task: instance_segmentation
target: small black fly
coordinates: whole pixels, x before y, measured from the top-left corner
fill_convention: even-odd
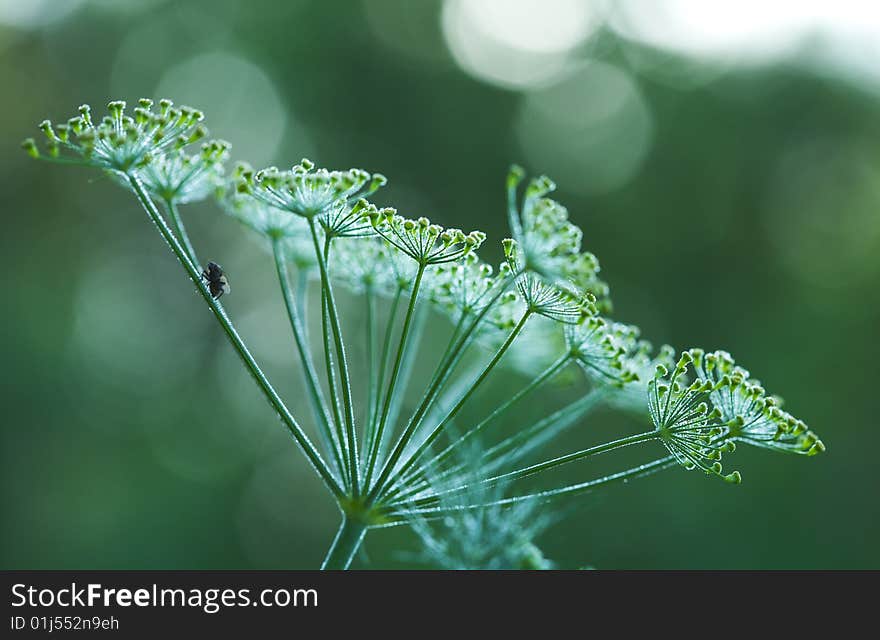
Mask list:
[[[214,299],[218,299],[224,294],[230,293],[230,287],[227,278],[222,269],[216,262],[208,262],[202,274],[202,277],[208,286],[210,292]]]

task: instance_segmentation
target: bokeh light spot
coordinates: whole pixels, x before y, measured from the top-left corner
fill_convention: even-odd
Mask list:
[[[282,140],[286,123],[286,110],[272,81],[258,66],[237,55],[217,52],[199,55],[178,64],[166,72],[154,94],[158,97],[169,97],[178,102],[204,109],[208,112],[207,125],[213,134],[232,142],[234,155],[258,166],[272,162]]]
[[[84,0],[0,0],[0,24],[15,28],[28,29],[40,28],[64,19],[83,4]]]
[[[444,5],[442,19],[444,34],[451,52],[460,66],[472,76],[492,84],[513,89],[537,86],[550,81],[564,71],[571,51],[589,37],[601,23],[601,3],[586,3],[575,0],[447,0]]]
[[[590,62],[571,72],[560,82],[550,87],[528,93],[523,100],[516,122],[516,134],[531,166],[539,167],[568,189],[583,194],[602,193],[621,187],[637,174],[650,147],[653,135],[653,120],[650,110],[637,85],[628,74],[606,63]]]

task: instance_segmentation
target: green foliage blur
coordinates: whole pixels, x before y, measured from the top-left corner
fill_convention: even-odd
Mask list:
[[[4,90],[0,132],[0,191],[3,197],[0,470],[0,568],[302,568],[317,567],[339,523],[336,508],[289,439],[133,197],[96,172],[32,162],[18,147],[43,118],[66,119],[85,101],[99,113],[110,98],[166,97],[204,109],[212,134],[232,141],[234,158],[283,167],[307,156],[330,168],[362,167],[390,177],[377,203],[490,235],[483,255],[497,263],[505,230],[503,181],[511,161],[551,175],[611,286],[617,320],[639,324],[654,343],[727,349],[824,439],[828,452],[810,460],[741,448],[735,462],[745,481],[735,487],[680,469],[576,499],[565,517],[536,542],[556,566],[611,568],[880,568],[879,442],[875,384],[880,384],[880,99],[877,86],[789,62],[727,68],[698,83],[676,82],[657,70],[680,62],[600,30],[572,54],[585,66],[573,83],[510,89],[471,76],[458,65],[443,40],[440,2],[163,0],[35,2],[54,19],[25,24],[3,23],[15,2],[0,1],[0,85]],[[183,210],[199,253],[224,265],[233,287],[225,306],[296,414],[308,414],[269,254],[210,202]],[[411,567],[416,537],[403,528],[372,532],[354,567]],[[579,130],[577,116],[614,107],[602,96],[622,78],[635,106],[619,123]],[[632,433],[643,422],[599,412],[570,434],[571,443]],[[586,479],[640,459],[627,451],[619,459],[584,463],[565,470],[567,480]],[[510,370],[485,391],[478,416],[524,378]],[[551,407],[571,393],[564,386],[541,397]]]

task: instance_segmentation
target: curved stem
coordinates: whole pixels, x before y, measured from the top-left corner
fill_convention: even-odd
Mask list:
[[[382,410],[379,419],[376,433],[369,456],[365,480],[365,487],[369,488],[376,462],[390,408],[392,398],[403,359],[413,315],[418,298],[420,284],[426,268],[425,264],[420,264],[415,279],[401,333],[400,339],[387,389],[385,393]]]
[[[342,522],[321,566],[322,570],[347,570],[355,554],[360,547],[368,527],[362,522],[352,518],[344,513]]]
[[[181,263],[209,306],[233,346],[271,405],[306,456],[327,487],[338,499],[343,495],[327,465],[290,412],[256,362],[232,324],[220,303],[214,299],[198,272],[197,267],[193,264],[154,204],[139,179],[133,175],[129,175],[128,180],[132,190],[168,245]]]
[[[272,243],[276,269],[291,327],[302,367],[313,412],[321,437],[328,452],[332,454],[337,468],[341,474],[344,466],[341,454],[341,447],[337,441],[331,427],[331,421],[326,403],[321,390],[299,313],[298,307],[292,292],[286,262],[279,239],[275,238]]]
[[[187,232],[180,213],[173,199],[166,199],[164,202],[167,209],[175,231],[180,239],[188,257],[197,270],[201,269],[196,252]]]

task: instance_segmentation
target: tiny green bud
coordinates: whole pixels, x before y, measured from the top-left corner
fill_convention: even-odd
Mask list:
[[[40,157],[39,150],[33,138],[27,138],[21,143],[21,147],[26,151],[28,155],[35,159]]]

